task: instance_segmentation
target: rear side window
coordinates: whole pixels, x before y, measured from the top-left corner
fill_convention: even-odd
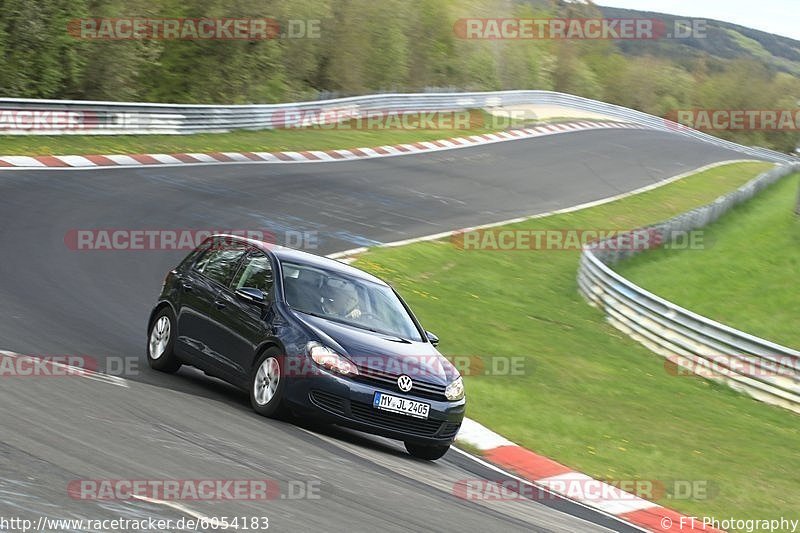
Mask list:
[[[212,245],[199,259],[195,266],[196,271],[224,286],[228,286],[230,283],[238,265],[247,250],[243,244],[227,242],[220,246]]]

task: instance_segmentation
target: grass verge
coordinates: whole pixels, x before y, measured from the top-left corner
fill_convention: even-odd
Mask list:
[[[800,175],[794,175],[778,182],[749,202],[739,206],[705,229],[702,237],[706,247],[701,250],[655,250],[619,264],[616,268],[620,273],[646,289],[691,310],[747,332],[795,348],[800,348],[800,300],[795,289],[800,281],[800,218],[794,214]],[[680,283],[674,283],[676,272],[680,272]]]
[[[29,135],[20,136],[10,135],[0,136],[0,155],[74,155],[152,153],[186,153],[262,151],[268,152],[285,151],[342,149],[420,142],[496,132],[515,125],[523,125],[522,121],[514,119],[498,119],[481,110],[470,113],[471,121],[468,128],[390,129],[357,129],[354,122],[342,125],[335,129],[324,127],[314,128],[283,129],[183,135],[63,135],[51,136]],[[578,120],[574,119],[548,119],[548,123]],[[443,120],[442,125],[447,126],[448,122]]]
[[[677,377],[666,372],[663,360],[606,323],[601,312],[589,306],[578,293],[576,278],[579,253],[571,251],[464,251],[443,240],[392,248],[376,248],[361,256],[356,265],[389,280],[403,293],[425,326],[440,336],[445,354],[525,357],[522,375],[467,376],[468,415],[513,441],[597,478],[663,480],[669,487],[672,480],[696,480],[710,487],[709,495],[685,499],[661,498],[660,503],[693,515],[744,518],[797,517],[800,426],[796,415],[755,401],[718,384],[691,377]],[[722,166],[636,196],[581,211],[528,221],[512,226],[519,229],[628,229],[661,220],[710,201],[769,168],[760,162]]]

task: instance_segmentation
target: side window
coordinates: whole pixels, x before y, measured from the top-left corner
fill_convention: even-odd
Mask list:
[[[239,289],[244,287],[260,289],[267,295],[272,289],[274,279],[271,265],[268,257],[260,253],[256,253],[247,259],[234,286],[234,290]]]
[[[240,260],[246,251],[245,246],[241,244],[228,242],[218,246],[213,245],[206,251],[195,265],[195,270],[201,273],[205,276],[227,287],[231,280]]]

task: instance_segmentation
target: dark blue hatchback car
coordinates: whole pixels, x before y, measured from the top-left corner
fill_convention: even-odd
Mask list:
[[[459,429],[466,409],[463,382],[456,368],[435,349],[439,339],[424,330],[400,296],[382,280],[344,263],[297,250],[230,235],[214,235],[192,252],[166,277],[159,299],[149,318],[147,356],[151,368],[172,373],[186,363],[248,391],[254,411],[271,418],[290,412],[404,441],[407,450],[415,457],[434,460],[445,454]]]

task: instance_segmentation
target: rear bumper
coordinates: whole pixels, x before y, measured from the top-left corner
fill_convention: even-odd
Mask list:
[[[355,381],[325,372],[311,378],[292,380],[286,384],[285,399],[295,412],[319,420],[394,439],[428,445],[451,445],[464,417],[466,401],[440,401],[403,393],[374,385]],[[429,417],[424,419],[382,411],[371,406],[376,391],[409,398],[430,404]]]

